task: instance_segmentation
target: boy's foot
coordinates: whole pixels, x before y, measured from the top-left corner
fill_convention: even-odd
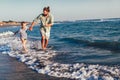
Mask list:
[[[38,51],[43,51],[43,49],[35,49]]]
[[[25,53],[27,53],[29,51],[26,49],[22,51]]]

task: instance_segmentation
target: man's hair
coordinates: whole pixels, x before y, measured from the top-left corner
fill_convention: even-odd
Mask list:
[[[48,6],[49,7],[44,7],[43,10],[44,11],[50,12],[50,7]]]
[[[23,21],[22,23],[21,21],[21,25],[24,25],[22,24],[27,23]]]

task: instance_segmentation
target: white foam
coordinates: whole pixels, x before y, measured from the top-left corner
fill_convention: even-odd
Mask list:
[[[10,31],[8,31],[6,32],[0,33],[0,37],[3,37],[13,35],[14,33]]]
[[[28,40],[27,46],[29,50],[30,51],[26,54],[20,54],[22,49],[21,41],[20,41],[18,37],[10,36],[8,37],[2,37],[0,41],[0,44],[4,45],[2,44],[8,45],[11,49],[11,51],[7,52],[8,55],[12,57],[16,57],[19,61],[23,62],[27,65],[29,66],[27,67],[37,71],[38,73],[45,74],[52,76],[59,77],[64,77],[72,79],[89,80],[97,80],[101,79],[106,80],[120,79],[120,66],[114,67],[98,65],[88,65],[83,63],[69,64],[63,64],[52,61],[51,58],[52,58],[57,55],[56,51],[52,50],[47,50],[46,52],[42,51],[37,51],[34,49],[33,49],[36,44],[37,43],[40,41],[33,41],[35,42],[29,41]],[[1,36],[5,36],[6,35],[3,32]],[[8,35],[13,33],[9,32],[8,31]],[[5,42],[1,41],[4,40],[5,40]],[[38,47],[37,45],[36,47]],[[5,53],[4,51],[3,53]]]

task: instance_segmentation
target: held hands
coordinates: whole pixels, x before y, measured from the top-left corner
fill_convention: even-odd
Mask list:
[[[29,29],[31,31],[34,29],[30,26]]]
[[[33,29],[34,24],[35,26],[35,22],[32,22],[31,26],[29,28],[30,31],[34,30]]]
[[[30,31],[34,30],[33,29],[33,27],[35,23],[33,22],[31,26],[29,28]],[[51,24],[45,24],[46,27],[51,27],[53,25]]]

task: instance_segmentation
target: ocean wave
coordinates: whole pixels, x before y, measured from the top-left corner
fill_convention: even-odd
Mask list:
[[[77,38],[79,39],[75,38],[63,38],[59,40],[61,41],[65,41],[70,43],[74,43],[80,45],[82,45],[84,47],[88,46],[86,47],[92,47],[96,48],[105,49],[107,50],[120,52],[120,42],[119,41],[115,41],[103,40],[88,40],[90,39],[86,40],[85,39],[81,39]]]
[[[111,22],[116,21],[120,21],[120,18],[104,18],[102,19],[92,19],[80,20],[76,20],[76,22],[108,22],[113,21]]]
[[[38,46],[39,41],[32,41],[28,40],[27,46],[29,49],[28,53],[26,54],[20,54],[22,53],[21,51],[22,47],[21,42],[18,37],[12,36],[9,37],[3,37],[0,40],[0,46],[4,45],[6,45],[2,47],[7,48],[5,46],[9,46],[9,52],[4,50],[3,52],[5,53],[6,52],[9,56],[14,57],[18,58],[16,59],[18,60],[25,63],[28,67],[38,72],[39,73],[48,75],[58,77],[64,77],[72,79],[87,80],[118,80],[120,79],[120,66],[105,66],[97,64],[98,65],[93,65],[81,63],[69,64],[64,64],[58,63],[50,59],[52,58],[58,55],[58,54],[55,50],[49,49],[46,51],[38,51],[34,48],[38,48]],[[3,44],[2,41],[5,40],[7,41]],[[7,35],[3,33],[2,33],[2,36]],[[10,34],[12,34],[11,32],[7,32]],[[0,49],[1,51],[2,49],[2,48]],[[36,44],[37,46],[35,46]]]
[[[0,37],[4,37],[14,35],[14,33],[10,31],[8,31],[6,32],[0,33]]]

